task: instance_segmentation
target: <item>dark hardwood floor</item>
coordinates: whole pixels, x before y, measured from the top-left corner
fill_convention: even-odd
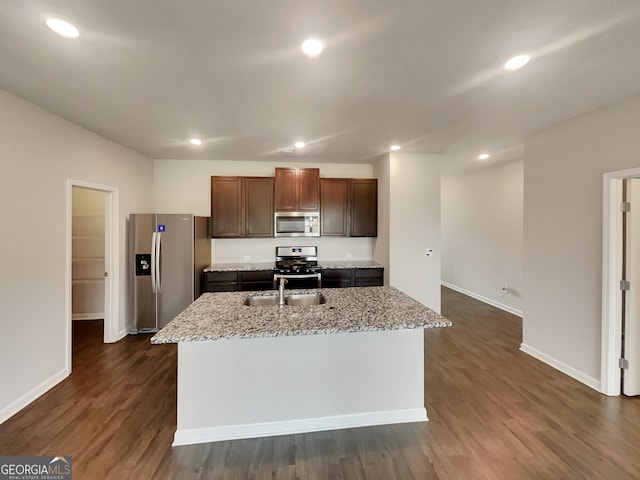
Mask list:
[[[0,455],[73,455],[73,479],[385,479],[640,479],[640,400],[622,397],[609,399],[519,351],[522,327],[520,319],[448,289],[443,289],[443,313],[455,323],[451,328],[425,331],[425,398],[429,423],[382,426],[171,448],[176,422],[176,345],[150,346],[148,335],[127,337],[115,345],[101,344],[102,324],[76,322],[72,376],[0,426]]]

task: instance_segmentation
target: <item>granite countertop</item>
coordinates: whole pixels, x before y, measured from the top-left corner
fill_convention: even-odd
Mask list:
[[[375,331],[446,327],[451,325],[450,321],[393,287],[352,287],[344,288],[309,290],[286,290],[285,294],[320,292],[326,297],[326,304],[310,306],[244,306],[244,300],[251,295],[273,295],[276,291],[205,293],[188,307],[150,340],[155,344],[218,340],[228,338],[248,338]]]
[[[321,268],[328,269],[337,269],[360,268],[383,268],[383,265],[371,260],[351,260],[346,259],[346,260],[323,261],[319,261],[318,264]]]
[[[236,271],[251,271],[272,270],[275,266],[275,262],[254,262],[252,263],[221,263],[213,264],[204,270],[204,272],[213,272]]]
[[[272,270],[275,266],[275,262],[250,262],[246,263],[220,263],[214,264],[205,269],[204,272],[246,271],[251,271]],[[371,260],[346,260],[319,261],[318,264],[321,268],[328,269],[368,268],[382,268],[382,265]]]

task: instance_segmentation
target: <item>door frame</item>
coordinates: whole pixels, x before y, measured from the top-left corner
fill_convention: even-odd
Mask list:
[[[609,172],[603,174],[603,233],[602,296],[601,372],[601,385],[600,390],[603,394],[611,396],[620,396],[621,371],[618,363],[621,356],[622,326],[622,293],[619,287],[619,283],[622,278],[623,244],[623,218],[620,206],[623,199],[623,180],[640,177],[640,168]]]
[[[113,343],[119,340],[122,336],[119,331],[119,294],[120,290],[119,257],[119,188],[73,179],[67,179],[66,192],[66,318],[66,351],[68,371],[71,372],[72,360],[72,205],[73,201],[72,196],[73,188],[76,187],[105,192],[105,271],[109,274],[105,277],[104,298],[105,302],[104,313],[104,343]]]

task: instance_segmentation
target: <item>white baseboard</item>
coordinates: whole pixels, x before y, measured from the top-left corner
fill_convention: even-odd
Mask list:
[[[599,392],[601,387],[601,382],[597,379],[586,374],[572,367],[565,363],[550,356],[531,346],[521,343],[520,350],[524,352],[569,376],[591,388]]]
[[[72,314],[72,320],[103,320],[104,318],[104,313],[83,313],[81,314],[76,313]]]
[[[68,377],[70,373],[67,369],[63,369],[52,376],[1,410],[0,411],[0,424],[4,423],[4,422],[24,408],[63,380]]]
[[[422,408],[375,412],[336,416],[310,418],[306,419],[285,421],[191,429],[177,430],[174,437],[173,446],[178,446],[202,443],[249,438],[254,438],[331,430],[379,425],[428,421],[426,409]]]
[[[126,328],[118,332],[117,337],[115,341],[116,342],[122,339],[128,335],[129,334],[129,330],[130,329]]]
[[[444,281],[441,281],[441,285],[464,294],[468,296],[476,299],[495,307],[520,317],[523,317],[523,313],[522,310],[516,309],[507,305],[501,303],[489,298],[475,293]]]

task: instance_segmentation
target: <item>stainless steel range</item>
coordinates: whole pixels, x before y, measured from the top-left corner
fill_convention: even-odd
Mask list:
[[[287,279],[287,288],[321,288],[321,269],[318,265],[318,261],[317,246],[280,246],[276,248],[276,258],[274,272],[273,285],[274,289],[278,287],[278,283],[281,278]]]

